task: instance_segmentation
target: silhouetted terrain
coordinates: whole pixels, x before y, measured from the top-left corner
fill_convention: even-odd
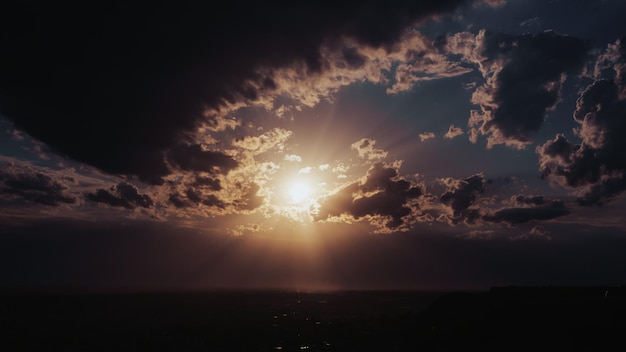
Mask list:
[[[626,330],[626,290],[619,287],[501,287],[482,292],[353,292],[315,293],[219,291],[209,292],[147,294],[2,294],[0,306],[0,351],[42,351],[57,348],[63,351],[372,351],[458,351],[472,348],[503,351],[599,349],[622,345]]]

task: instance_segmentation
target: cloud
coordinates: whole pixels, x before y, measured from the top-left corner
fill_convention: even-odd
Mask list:
[[[168,199],[171,204],[180,209],[182,208],[197,207],[201,204],[208,207],[216,207],[222,209],[226,206],[216,195],[212,194],[203,194],[203,192],[199,190],[195,190],[191,188],[187,188],[183,194],[177,193],[171,194]]]
[[[534,226],[529,232],[530,235],[534,235],[548,238],[549,240],[550,238],[550,236],[549,236],[551,232],[544,227],[546,226],[538,225],[536,226]]]
[[[233,141],[233,146],[239,147],[252,152],[254,155],[264,153],[275,148],[282,148],[283,144],[290,138],[293,133],[291,131],[280,128],[275,128],[258,136],[246,136]]]
[[[389,229],[397,230],[408,226],[413,220],[415,213],[419,213],[418,204],[419,198],[423,196],[424,190],[422,185],[415,184],[399,176],[396,168],[388,167],[381,163],[376,163],[369,169],[365,178],[361,181],[354,182],[347,185],[334,194],[320,200],[320,206],[313,218],[317,221],[323,221],[329,219],[346,217],[346,220],[358,220],[365,218],[382,231]]]
[[[435,134],[432,132],[424,132],[419,134],[419,138],[422,142],[426,140],[435,138]]]
[[[307,174],[311,173],[311,172],[313,168],[311,167],[305,167],[303,168],[302,168],[298,170],[298,174]]]
[[[499,7],[503,6],[506,2],[506,0],[483,0],[479,1],[475,1],[475,6],[480,4],[483,3],[492,7]]]
[[[467,61],[477,64],[486,82],[474,91],[471,102],[480,106],[480,110],[472,110],[469,121],[471,141],[476,142],[480,135],[487,135],[487,147],[502,144],[518,149],[524,148],[533,141],[532,136],[542,127],[547,111],[553,110],[560,100],[561,87],[567,76],[581,73],[588,54],[589,46],[584,40],[548,31],[536,34],[508,35],[482,30],[475,36],[469,33],[460,33],[448,38],[447,47],[450,53],[460,55]]]
[[[20,200],[50,206],[58,206],[64,204],[73,204],[77,203],[76,197],[69,193],[69,188],[67,184],[73,180],[69,177],[56,178],[44,173],[30,168],[20,167],[7,163],[0,170],[0,197],[9,200]]]
[[[523,195],[519,195],[513,197],[515,201],[516,202],[520,204],[539,205],[543,205],[547,203],[547,200],[543,197],[545,196],[533,196],[535,195],[527,196]]]
[[[222,189],[221,183],[219,179],[212,178],[210,177],[200,176],[196,176],[194,182],[190,185],[194,187],[204,188],[208,188],[209,190],[218,191]]]
[[[536,220],[549,220],[569,214],[570,212],[564,205],[562,202],[554,201],[546,205],[534,207],[505,208],[498,210],[491,214],[483,216],[483,220],[490,222],[500,223],[501,222],[513,225],[524,223]]]
[[[287,156],[286,154],[284,160],[286,161],[299,162],[303,159],[299,156],[294,154],[288,154]]]
[[[487,182],[482,174],[477,174],[464,179],[445,178],[438,180],[448,188],[440,197],[440,202],[445,206],[444,211],[439,217],[439,221],[445,221],[453,225],[460,223],[473,224],[480,219],[480,210],[476,205],[480,195],[484,194]]]
[[[351,149],[357,150],[359,157],[369,160],[382,159],[386,157],[388,153],[381,149],[373,148],[377,141],[367,138],[363,138],[356,142],[351,145]]]
[[[431,40],[418,32],[411,32],[396,44],[393,57],[398,64],[395,67],[395,73],[392,81],[392,85],[385,91],[389,94],[398,94],[402,92],[408,91],[418,82],[458,76],[471,72],[473,68],[465,66],[461,63],[448,57],[445,47],[440,46],[438,42]]]
[[[626,189],[626,128],[626,80],[626,51],[620,39],[614,44],[609,45],[605,53],[599,56],[595,68],[596,80],[580,93],[573,116],[579,126],[575,131],[575,135],[581,139],[580,143],[570,142],[563,134],[558,134],[555,138],[536,148],[540,158],[540,170],[543,177],[563,186],[580,189],[578,203],[582,205],[602,204],[613,199]]]
[[[258,194],[260,187],[257,183],[253,183],[248,186],[243,195],[243,196],[234,203],[238,210],[247,211],[251,211],[259,207],[263,204],[264,198]]]
[[[195,174],[191,173],[179,175],[175,178],[168,180],[167,187],[159,189],[161,199],[165,200],[166,205],[172,205],[177,209],[185,209],[185,212],[176,212],[177,216],[186,216],[196,215],[204,217],[222,212],[226,208],[228,204],[220,198],[223,192],[229,192],[224,187],[222,183],[222,175],[202,173]]]
[[[185,171],[202,171],[214,174],[224,174],[238,166],[238,162],[230,156],[218,151],[207,150],[204,146],[197,144],[185,145],[181,144],[171,149],[167,155],[167,159],[170,164],[175,167]]]
[[[154,205],[152,198],[146,194],[140,194],[135,186],[125,182],[121,182],[116,185],[111,187],[109,190],[99,189],[94,193],[86,193],[85,198],[91,201],[108,205],[114,207],[122,207],[128,209],[134,209],[138,207],[149,208]]]
[[[198,128],[198,133],[203,133],[206,131],[213,132],[217,132],[224,131],[228,129],[232,129],[233,130],[240,126],[242,121],[234,119],[228,119],[223,116],[219,115],[215,115],[205,114],[206,118],[202,121],[200,126]]]
[[[454,125],[450,125],[448,132],[444,135],[444,138],[448,139],[452,139],[465,133],[464,132],[461,127],[455,127]]]
[[[146,182],[162,184],[163,178],[172,172],[165,163],[164,155],[190,133],[238,128],[240,122],[223,118],[230,108],[260,101],[278,89],[281,78],[262,73],[296,67],[308,77],[318,75],[325,67],[322,49],[347,37],[359,45],[380,49],[397,41],[405,28],[419,20],[453,9],[464,2],[460,0],[418,2],[354,1],[339,7],[329,1],[297,3],[225,4],[218,7],[203,3],[191,4],[123,4],[107,6],[83,16],[67,4],[40,4],[33,6],[14,2],[3,9],[10,17],[2,21],[2,35],[3,61],[0,86],[4,99],[0,112],[14,122],[16,128],[41,141],[58,153],[116,175],[136,175]],[[349,68],[360,67],[361,56],[345,48],[342,61]]]
[[[511,225],[540,220],[548,220],[570,214],[570,211],[561,200],[555,199],[551,199],[541,195],[516,195],[511,197],[509,204],[512,206],[501,208],[491,212],[492,214],[488,214],[482,217],[484,221],[493,222],[497,223],[502,222]]]

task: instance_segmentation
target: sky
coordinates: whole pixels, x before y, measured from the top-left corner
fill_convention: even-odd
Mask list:
[[[507,285],[619,285],[626,279],[626,21],[626,3],[620,0],[324,1],[292,2],[231,2],[219,5],[160,2],[149,5],[110,1],[100,7],[74,2],[8,2],[0,13],[0,288],[53,288],[95,290],[284,289],[305,291],[355,289],[478,289]]]

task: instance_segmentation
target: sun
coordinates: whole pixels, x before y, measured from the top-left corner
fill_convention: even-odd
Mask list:
[[[298,204],[306,201],[311,194],[311,189],[310,185],[304,182],[300,181],[295,182],[291,183],[288,190],[290,201],[293,204]]]

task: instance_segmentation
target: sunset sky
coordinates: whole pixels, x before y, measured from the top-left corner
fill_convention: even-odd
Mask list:
[[[109,290],[126,289],[281,288],[301,290],[485,288],[500,285],[571,285],[624,284],[626,277],[626,3],[621,0],[323,1],[297,2],[232,2],[189,6],[174,2],[148,5],[107,2],[98,7],[90,3],[9,1],[0,10],[0,287],[52,287]]]

